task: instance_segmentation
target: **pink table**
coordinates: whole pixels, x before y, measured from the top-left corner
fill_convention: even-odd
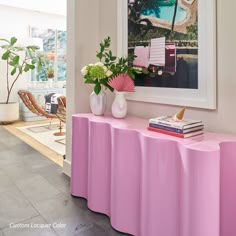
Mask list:
[[[149,121],[133,117],[128,117],[124,119],[115,119],[110,116],[95,116],[91,114],[75,114],[73,118],[72,174],[71,179],[71,195],[83,197],[88,200],[88,206],[91,210],[109,215],[113,228],[137,236],[236,236],[236,136],[211,133],[205,133],[204,135],[189,139],[182,139],[146,130]]]

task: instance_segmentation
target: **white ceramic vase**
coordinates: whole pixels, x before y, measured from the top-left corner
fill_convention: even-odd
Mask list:
[[[112,106],[112,115],[116,118],[122,118],[126,117],[127,113],[127,102],[125,97],[125,93],[127,92],[121,92],[115,91],[115,96]]]
[[[48,88],[53,88],[53,83],[54,79],[52,78],[48,78]]]
[[[90,106],[91,110],[94,115],[104,115],[106,107],[106,103],[107,97],[106,99],[106,94],[101,88],[101,90],[98,95],[93,91],[90,95]]]

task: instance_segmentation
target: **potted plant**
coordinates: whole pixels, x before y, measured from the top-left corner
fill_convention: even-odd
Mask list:
[[[33,70],[37,67],[40,71],[43,67],[44,61],[44,57],[42,54],[38,53],[39,47],[33,45],[25,46],[20,46],[16,45],[17,41],[17,38],[13,37],[9,39],[11,40],[5,39],[0,39],[3,43],[0,47],[2,51],[1,59],[5,62],[6,68],[6,73],[5,77],[6,81],[6,97],[4,101],[0,102],[0,123],[8,123],[17,120],[19,117],[19,106],[18,102],[14,102],[10,101],[11,93],[12,95],[12,90],[15,84],[23,73]],[[2,78],[5,75],[1,75]]]
[[[49,67],[47,73],[47,78],[49,79],[53,79],[54,77],[54,68],[53,67]]]
[[[53,86],[54,72],[54,68],[51,66],[49,66],[47,70],[47,75],[49,89],[50,88],[54,87]]]
[[[94,89],[90,97],[90,106],[93,114],[98,115],[103,115],[105,111],[106,100],[106,96],[103,92],[102,87],[108,88],[111,91],[115,90],[108,83],[111,78],[121,74],[125,74],[129,75],[133,80],[136,73],[140,73],[140,69],[130,66],[131,62],[133,61],[135,56],[131,54],[127,57],[123,57],[119,58],[113,55],[110,49],[111,42],[111,38],[107,36],[100,44],[100,48],[99,52],[97,52],[96,56],[100,61],[94,64],[89,64],[82,68],[81,73],[84,75],[85,83],[90,84],[94,84]]]

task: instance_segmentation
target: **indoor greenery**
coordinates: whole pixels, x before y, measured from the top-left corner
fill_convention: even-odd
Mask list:
[[[54,68],[50,66],[47,70],[47,78],[54,78]]]
[[[5,74],[6,82],[7,96],[5,102],[7,105],[9,102],[10,96],[13,88],[16,82],[24,72],[27,72],[36,68],[40,71],[44,66],[45,62],[45,58],[44,55],[38,52],[39,49],[40,48],[34,45],[24,46],[19,46],[15,43],[17,43],[17,38],[13,37],[12,36],[9,40],[7,39],[0,39],[3,43],[0,47],[3,50],[1,58],[6,64],[6,76]],[[2,78],[5,75],[1,75]]]
[[[131,62],[133,62],[135,55],[131,54],[130,53],[128,57],[123,57],[119,58],[113,55],[113,54],[110,48],[111,44],[111,38],[107,36],[100,44],[100,49],[97,53],[96,56],[99,60],[100,61],[94,64],[89,64],[82,68],[81,73],[83,74],[85,81],[85,83],[90,84],[94,84],[94,91],[97,95],[101,91],[101,87],[102,85],[106,88],[113,92],[113,88],[108,84],[108,80],[111,78],[120,74],[128,74],[131,78],[135,79],[135,74],[140,73],[140,69],[130,66]]]

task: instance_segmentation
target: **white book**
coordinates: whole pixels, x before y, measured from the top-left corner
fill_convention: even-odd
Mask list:
[[[149,121],[149,123],[154,124],[158,124],[170,127],[180,128],[181,129],[185,129],[198,126],[201,125],[203,125],[203,123],[201,120],[185,119],[181,120],[183,121],[177,121],[173,120],[173,116],[159,116],[161,117],[151,118]]]

